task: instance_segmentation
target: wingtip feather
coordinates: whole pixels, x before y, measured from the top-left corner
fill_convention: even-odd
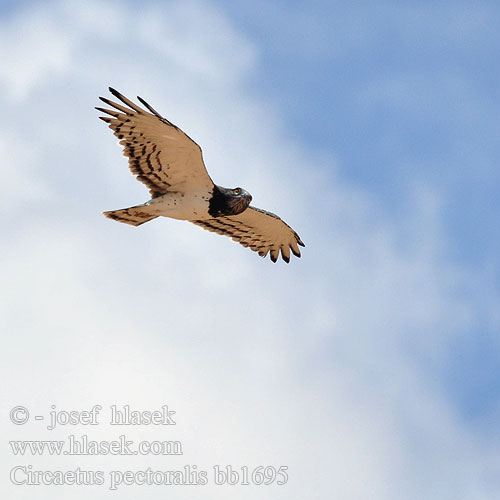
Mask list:
[[[161,119],[164,119],[162,115],[158,112],[148,103],[142,98],[139,96],[137,96],[137,98],[141,104],[145,106],[150,112],[156,116]]]
[[[140,114],[142,114],[144,111],[134,103],[119,92],[115,89],[111,87],[108,87],[110,93],[120,100],[122,103],[129,107],[136,112]]]
[[[100,107],[95,107],[95,109],[104,113],[106,113],[116,118],[119,116],[119,113],[115,112],[115,111]]]

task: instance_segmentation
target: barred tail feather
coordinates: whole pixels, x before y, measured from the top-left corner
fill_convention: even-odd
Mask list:
[[[148,213],[147,209],[147,205],[141,205],[123,209],[103,212],[105,216],[116,221],[128,224],[134,226],[138,226],[144,223],[156,218],[158,216]]]

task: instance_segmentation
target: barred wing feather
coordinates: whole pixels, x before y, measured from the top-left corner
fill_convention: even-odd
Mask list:
[[[191,221],[195,224],[205,229],[219,234],[228,236],[242,245],[255,251],[264,258],[269,252],[271,261],[276,262],[280,254],[285,262],[289,263],[291,251],[297,257],[301,256],[299,246],[305,246],[296,232],[275,214],[251,206],[238,215],[226,216],[203,220]]]
[[[124,149],[124,155],[129,158],[129,168],[134,175],[149,188],[152,198],[162,195],[168,191],[192,191],[212,193],[214,185],[207,171],[203,161],[201,148],[188,136],[180,129],[163,117],[142,99],[138,97],[139,101],[149,110],[143,109],[112,88],[108,89],[122,104],[100,97],[102,101],[114,109],[108,109],[99,107],[95,108],[108,115],[100,118],[107,123],[119,140]]]

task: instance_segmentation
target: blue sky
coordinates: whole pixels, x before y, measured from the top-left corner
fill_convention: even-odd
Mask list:
[[[218,1],[220,5],[247,35],[260,41],[265,48],[260,52],[259,71],[252,81],[252,90],[261,93],[285,114],[286,127],[302,142],[338,159],[340,172],[344,179],[369,191],[388,218],[404,226],[408,196],[416,177],[437,191],[441,199],[440,213],[447,257],[468,269],[483,269],[485,282],[475,286],[499,287],[498,250],[500,242],[500,171],[497,166],[500,155],[497,119],[500,112],[500,65],[497,61],[500,43],[497,27],[500,21],[500,7],[493,2],[422,2],[418,4],[403,2],[261,2],[255,3]],[[500,390],[500,347],[497,329],[485,321],[475,325],[470,334],[451,344],[449,364],[435,368],[466,417],[479,418],[496,407]],[[461,289],[460,293],[477,296],[477,289]]]
[[[0,3],[0,92],[4,113],[0,126],[0,152],[5,159],[2,192],[7,208],[3,239],[6,282],[1,305],[6,330],[2,377],[11,381],[2,398],[5,409],[23,403],[40,412],[51,403],[67,408],[123,402],[145,407],[175,403],[185,425],[175,434],[187,444],[184,463],[289,463],[293,489],[268,489],[269,498],[406,498],[490,500],[499,497],[500,362],[499,175],[498,158],[500,7],[494,2],[316,2],[166,1],[162,2],[64,1]],[[130,176],[112,136],[92,110],[110,84],[132,97],[139,94],[201,144],[210,174],[222,185],[242,185],[252,193],[255,205],[278,213],[299,232],[306,245],[302,259],[274,266],[223,238],[172,220],[155,221],[136,230],[104,219],[99,212],[145,201],[146,191]],[[217,491],[218,498],[256,498],[258,490]],[[23,429],[4,424],[7,435],[26,440]],[[42,465],[70,469],[74,462],[52,459]],[[7,485],[5,495],[20,499],[25,490]],[[193,498],[214,498],[212,489],[192,491]],[[6,453],[1,468],[9,470],[17,461]],[[103,459],[101,467],[122,468],[121,462]],[[161,489],[145,490],[150,498],[163,498]],[[196,417],[209,407],[211,413],[203,423]],[[129,489],[122,498],[135,498],[138,490]],[[110,429],[99,429],[101,439],[109,439]],[[35,489],[35,499],[51,490]],[[183,488],[171,494],[187,498]]]
[[[500,112],[500,65],[497,60],[500,44],[497,27],[500,21],[500,7],[494,2],[338,2],[216,2],[231,14],[243,31],[263,42],[258,76],[252,83],[286,113],[286,125],[300,141],[338,158],[341,174],[347,180],[368,190],[389,217],[404,225],[409,190],[416,177],[438,191],[442,201],[441,214],[447,257],[467,268],[484,268],[486,286],[499,287],[498,250],[500,243],[500,170],[497,165],[500,154],[497,119]],[[500,387],[500,347],[497,330],[486,322],[477,324],[470,334],[449,347],[455,354],[441,373],[449,389],[467,417],[479,417],[497,404]],[[464,288],[459,292],[476,296],[477,290]]]
[[[403,209],[407,186],[415,175],[420,175],[443,193],[446,199],[445,213],[454,258],[470,263],[495,257],[499,236],[497,195],[499,174],[496,165],[500,147],[495,139],[495,119],[498,114],[498,88],[499,66],[496,61],[500,41],[497,31],[500,9],[494,2],[392,2],[320,2],[265,2],[250,5],[245,2],[217,2],[229,11],[243,31],[263,42],[258,78],[251,82],[287,112],[287,125],[302,141],[342,158],[342,175],[366,187],[392,210],[396,205]]]

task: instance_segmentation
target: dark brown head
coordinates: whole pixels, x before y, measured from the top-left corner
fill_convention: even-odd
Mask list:
[[[239,187],[232,189],[219,186],[214,186],[213,195],[210,201],[209,214],[215,217],[225,215],[236,215],[243,212],[250,204],[252,197],[245,189]]]

